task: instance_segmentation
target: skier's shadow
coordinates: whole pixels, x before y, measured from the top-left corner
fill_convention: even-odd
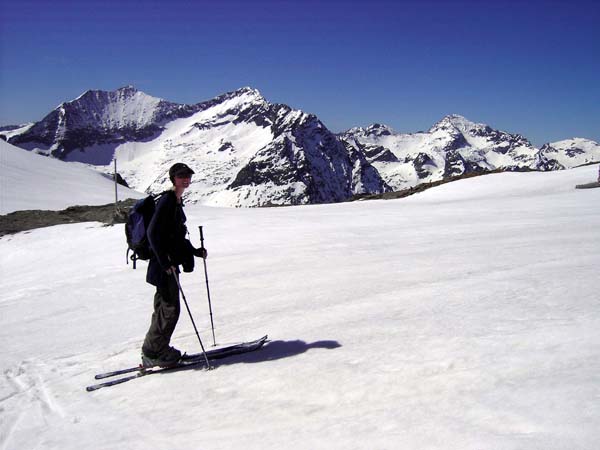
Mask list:
[[[283,341],[283,340],[268,341],[261,349],[252,352],[236,355],[222,359],[218,359],[210,362],[215,367],[243,363],[258,363],[282,359],[297,356],[306,352],[312,349],[327,349],[329,350],[341,347],[340,343],[334,340],[323,340],[310,343],[300,340]]]

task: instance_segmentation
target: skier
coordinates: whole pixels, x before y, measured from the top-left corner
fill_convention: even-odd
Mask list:
[[[154,298],[154,310],[149,328],[142,347],[142,366],[147,367],[157,366],[166,367],[176,364],[182,357],[181,352],[169,345],[180,314],[180,303],[178,283],[179,265],[183,266],[184,272],[192,272],[194,267],[194,256],[206,258],[208,254],[204,248],[195,249],[186,237],[186,217],[183,210],[182,193],[189,187],[194,171],[183,163],[176,163],[169,169],[169,177],[173,185],[171,189],[161,195],[156,205],[156,209],[148,228],[147,234],[152,252],[147,271],[146,281],[156,287]]]
[[[598,179],[598,183],[600,183],[600,166],[599,164]]]

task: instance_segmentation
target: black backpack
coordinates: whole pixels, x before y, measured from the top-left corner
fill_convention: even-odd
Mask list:
[[[138,259],[143,260],[148,260],[152,256],[152,252],[147,235],[147,230],[156,208],[156,202],[165,192],[155,195],[150,195],[137,201],[130,209],[125,226],[125,231],[128,247],[126,255],[127,265],[130,258],[133,262],[133,268],[136,269],[136,262]],[[130,251],[133,253],[129,256]]]

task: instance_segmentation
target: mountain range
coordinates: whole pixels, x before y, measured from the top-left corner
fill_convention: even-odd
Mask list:
[[[130,85],[113,91],[89,90],[73,101],[63,103],[38,122],[16,127],[1,127],[0,136],[15,146],[63,160],[87,163],[104,173],[113,172],[112,161],[116,158],[119,172],[129,186],[139,191],[158,192],[171,185],[166,172],[174,162],[184,161],[195,170],[194,182],[187,193],[188,201],[217,206],[264,206],[340,202],[361,194],[380,194],[461,175],[499,170],[514,171],[544,171],[565,169],[600,161],[600,145],[592,140],[574,138],[535,147],[523,136],[493,129],[487,125],[472,122],[459,115],[448,115],[432,126],[428,131],[406,134],[396,132],[386,125],[374,124],[365,128],[357,127],[338,134],[333,133],[315,116],[282,104],[269,103],[256,89],[246,87],[194,105],[177,104],[147,95]]]

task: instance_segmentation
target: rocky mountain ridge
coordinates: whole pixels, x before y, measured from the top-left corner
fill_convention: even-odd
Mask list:
[[[64,160],[90,163],[106,173],[113,169],[108,165],[116,156],[121,174],[132,188],[155,193],[170,185],[166,172],[175,161],[185,161],[197,171],[188,195],[190,201],[219,206],[254,206],[340,202],[357,195],[384,193],[466,174],[503,170],[555,170],[600,161],[600,145],[592,141],[578,138],[547,144],[538,150],[523,136],[492,129],[487,125],[472,122],[459,115],[448,115],[425,132],[407,134],[397,133],[386,125],[374,124],[365,128],[357,127],[335,135],[315,116],[282,104],[268,103],[256,89],[245,87],[193,105],[180,105],[150,96],[128,85],[115,91],[87,91],[75,100],[62,104],[40,121],[27,126],[0,132],[11,144]]]
[[[471,173],[484,173],[498,170],[515,171],[537,170],[542,171],[566,169],[589,163],[600,161],[600,145],[590,140],[576,138],[545,145],[539,150],[522,135],[496,130],[485,124],[475,123],[459,115],[448,115],[432,126],[428,131],[410,134],[397,133],[385,125],[375,124],[365,128],[354,128],[339,135],[347,145],[358,149],[366,155],[368,160],[378,171],[386,182],[394,190],[399,190],[425,183],[433,182]]]

